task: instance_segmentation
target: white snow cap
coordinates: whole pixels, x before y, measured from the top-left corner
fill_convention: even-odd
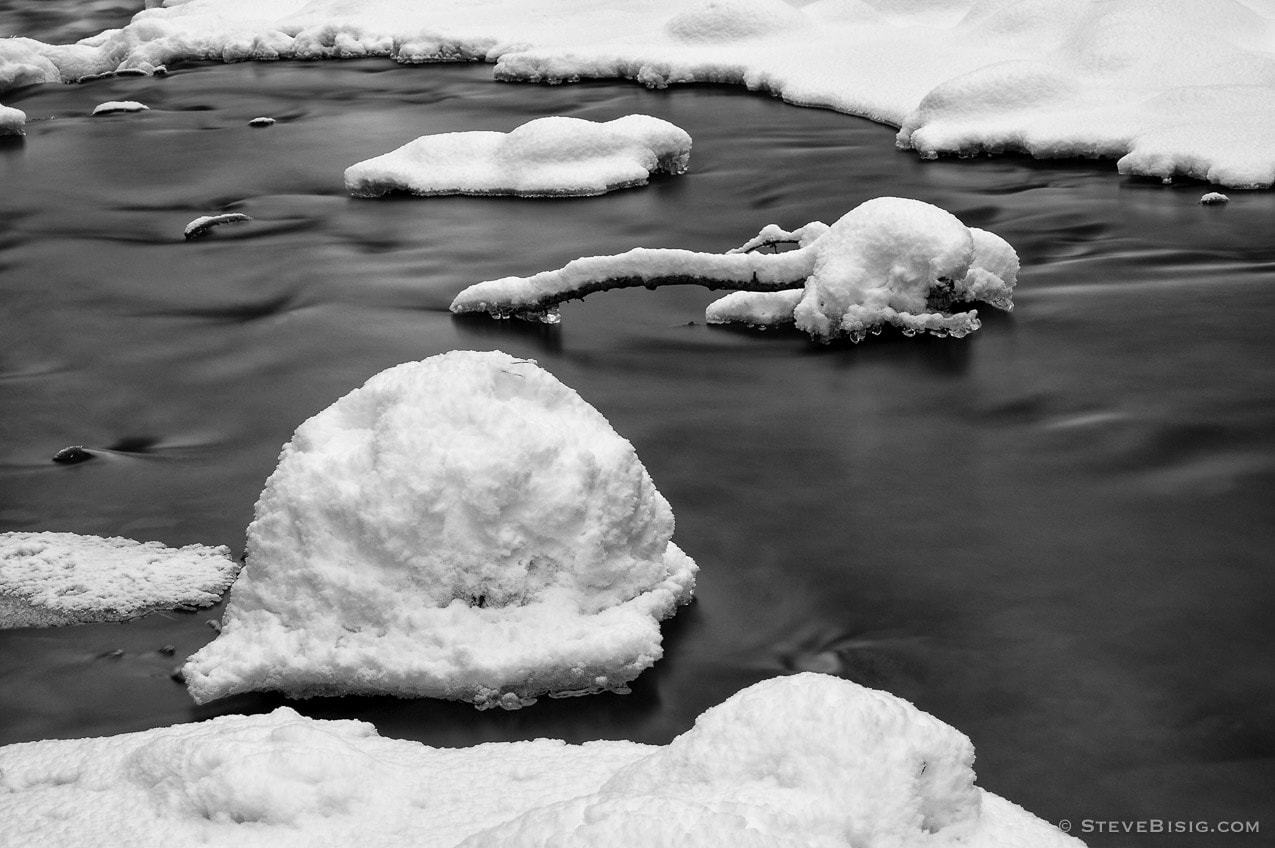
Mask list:
[[[540,696],[619,690],[662,656],[659,622],[691,599],[697,565],[671,542],[674,518],[630,444],[616,433],[602,415],[534,362],[495,352],[457,351],[387,369],[300,426],[282,452],[277,469],[267,482],[248,531],[246,568],[230,594],[220,636],[189,659],[183,671],[197,702],[263,688],[301,697],[324,694],[375,693],[468,700],[481,707],[517,708]]]
[[[1011,294],[1019,267],[1017,253],[998,236],[976,228],[968,228],[946,210],[920,201],[885,196],[864,202],[833,224],[809,249],[816,250],[813,269],[793,313],[796,326],[819,340],[844,335],[858,339],[888,323],[901,327],[907,333],[928,332],[961,336],[979,328],[976,310],[947,314],[931,307],[930,300],[936,289],[943,287],[960,301],[982,300],[1003,309],[1012,309]]]
[[[651,173],[658,171],[681,175],[688,167],[692,138],[674,124],[653,117],[635,114],[600,123],[577,118],[555,116],[532,120],[508,132],[458,132],[423,136],[391,152],[353,165],[345,171],[345,186],[354,196],[375,197],[398,189],[420,195],[467,194],[475,195],[568,196],[598,195],[616,189],[646,184]]]
[[[0,828],[17,844],[39,844],[55,848],[104,843],[142,848],[187,844],[281,848],[486,846],[588,848],[598,845],[775,848],[1022,848],[1078,848],[1082,843],[1000,797],[974,787],[973,747],[963,734],[896,697],[832,677],[808,673],[760,682],[704,713],[691,729],[663,748],[621,741],[570,745],[547,739],[448,750],[381,737],[365,722],[310,720],[285,707],[265,716],[234,716],[99,739],[41,741],[0,747]]]
[[[0,629],[36,626],[53,626],[96,621],[121,621],[161,609],[208,606],[216,602],[233,581],[240,567],[226,548],[191,545],[176,549],[154,542],[50,532],[12,532],[0,534]]]
[[[553,320],[558,303],[610,288],[690,283],[742,290],[710,304],[705,315],[709,323],[739,322],[761,327],[789,323],[822,342],[845,336],[856,342],[890,324],[909,335],[924,333],[961,337],[980,328],[976,310],[951,312],[952,306],[977,301],[1009,311],[1020,262],[1014,249],[996,234],[966,226],[944,209],[913,199],[884,197],[865,201],[830,226],[814,221],[790,233],[770,224],[741,247],[722,255],[671,249],[635,249],[619,255],[576,259],[559,270],[482,282],[466,288],[452,301],[451,310],[457,313],[485,311],[502,318],[514,314]],[[782,243],[797,244],[797,249],[780,253],[752,252],[758,248]]]
[[[149,107],[137,101],[109,101],[100,104],[93,109],[92,114],[94,116],[106,114],[129,112],[137,112],[149,110]]]
[[[29,83],[68,80],[119,70],[152,71],[167,62],[185,59],[226,60],[389,56],[401,62],[483,60],[495,63],[499,79],[562,82],[591,78],[628,78],[652,86],[694,82],[737,83],[776,94],[795,104],[831,108],[899,126],[898,144],[926,156],[1019,150],[1041,157],[1117,156],[1119,172],[1165,178],[1186,175],[1236,187],[1269,187],[1275,178],[1275,11],[1267,0],[1073,0],[932,0],[819,0],[797,3],[769,0],[619,0],[582,7],[578,0],[308,0],[172,0],[165,7],[143,10],[129,25],[71,45],[54,46],[23,38],[0,39],[0,90]]]
[[[190,239],[202,236],[215,227],[227,224],[252,222],[253,218],[243,213],[219,213],[213,215],[201,216],[189,222],[184,229],[184,238]]]
[[[18,109],[0,104],[0,135],[24,135],[25,131],[26,116],[24,112]]]

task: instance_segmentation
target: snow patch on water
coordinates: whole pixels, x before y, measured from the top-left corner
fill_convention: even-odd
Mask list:
[[[398,189],[420,195],[454,194],[544,196],[582,196],[602,194],[612,190],[646,184],[651,172],[684,173],[689,165],[691,137],[669,122],[645,115],[630,115],[602,123],[576,118],[556,116],[532,120],[509,132],[458,132],[424,136],[386,154],[355,164],[345,171],[345,186],[355,196],[376,197]]]
[[[175,549],[156,542],[49,532],[11,532],[0,534],[0,628],[62,625],[96,621],[122,621],[159,609],[208,606],[217,602],[240,569],[225,547],[193,545]]]

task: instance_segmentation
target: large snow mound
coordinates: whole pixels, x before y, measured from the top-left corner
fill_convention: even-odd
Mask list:
[[[62,625],[95,621],[121,621],[160,609],[208,606],[216,602],[233,581],[240,567],[226,548],[191,545],[174,549],[157,542],[142,542],[116,537],[107,538],[55,532],[12,532],[0,534],[0,628]]]
[[[688,167],[692,138],[677,126],[657,118],[635,114],[600,123],[578,118],[555,116],[532,120],[508,132],[458,132],[423,136],[391,152],[350,166],[345,173],[345,186],[354,196],[373,197],[399,190],[419,195],[468,194],[476,195],[565,196],[599,195],[615,189],[644,185],[653,171],[682,174]]]
[[[515,315],[556,320],[558,303],[599,291],[627,287],[690,284],[740,290],[710,305],[705,315],[709,323],[737,322],[761,327],[790,323],[821,342],[843,337],[857,342],[891,324],[906,333],[961,337],[981,327],[975,309],[952,311],[958,305],[980,302],[1009,311],[1019,268],[1017,252],[996,234],[967,227],[944,209],[916,200],[884,196],[862,203],[830,226],[814,221],[791,233],[771,224],[741,247],[722,255],[671,249],[635,249],[619,255],[576,259],[562,269],[477,283],[458,294],[450,307],[454,313],[487,312],[500,317]],[[796,244],[795,250],[771,253],[758,251],[783,244]]]
[[[196,702],[256,689],[278,690],[296,697],[344,693],[380,693],[468,700],[478,705],[516,708],[540,696],[619,690],[662,656],[659,622],[692,596],[696,566],[671,540],[675,518],[628,442],[619,436],[599,412],[533,362],[498,353],[458,351],[387,369],[298,427],[259,499],[248,533],[246,567],[230,594],[220,636],[189,659],[183,671]]]
[[[973,747],[964,735],[901,699],[837,678],[808,673],[757,683],[703,714],[691,729],[663,748],[627,742],[594,742],[576,746],[546,739],[449,750],[380,737],[367,722],[310,720],[285,707],[263,716],[234,716],[105,738],[32,742],[0,748],[0,834],[6,844],[148,848],[178,844],[323,848],[330,846],[558,846],[745,846],[749,848],[900,848],[918,845],[957,848],[1069,848],[1083,844],[1020,808],[974,786]]]
[[[699,82],[735,83],[776,94],[795,104],[831,108],[899,126],[898,144],[929,156],[1019,149],[1040,157],[1099,156],[1118,158],[1120,172],[1168,178],[1183,174],[1235,187],[1270,186],[1275,180],[1275,9],[1268,0],[1075,0],[948,0],[926,3],[885,0],[817,0],[801,4],[772,0],[614,0],[581,4],[580,0],[308,0],[168,0],[165,7],[142,10],[129,25],[70,45],[49,45],[23,38],[0,39],[0,89],[120,70],[152,71],[169,61],[389,56],[401,62],[480,60],[496,63],[495,76],[508,80],[567,82],[587,77],[632,79],[651,86]]]

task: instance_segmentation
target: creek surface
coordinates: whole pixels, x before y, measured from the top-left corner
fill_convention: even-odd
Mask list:
[[[677,516],[676,540],[702,567],[696,602],[664,625],[666,657],[634,682],[632,694],[545,701],[513,714],[442,702],[350,697],[294,702],[306,715],[368,719],[384,734],[448,746],[539,737],[667,742],[704,710],[755,681],[801,669],[834,673],[905,697],[968,734],[977,746],[979,782],[1049,820],[1069,819],[1090,846],[1145,845],[1145,836],[1080,833],[1083,819],[1260,820],[1275,792],[1275,578],[1271,505],[1275,500],[1275,192],[1233,192],[1227,206],[1199,206],[1207,186],[1119,178],[1112,162],[1039,162],[1020,157],[926,162],[893,148],[891,128],[717,86],[651,91],[619,82],[547,87],[493,83],[485,65],[405,67],[373,61],[173,66],[168,76],[27,87],[0,96],[29,115],[26,138],[0,140],[0,530],[47,530],[242,547],[255,500],[294,427],[383,368],[454,349],[499,349],[536,360],[602,412],[633,444]],[[725,251],[770,224],[828,221],[880,194],[924,199],[1009,240],[1024,261],[1012,315],[982,309],[983,329],[963,340],[884,336],[824,348],[795,333],[705,327],[706,290],[612,291],[564,306],[558,327],[449,314],[451,297],[472,282],[557,268],[572,258],[646,246]],[[593,199],[348,198],[343,168],[430,132],[510,128],[553,113],[604,121],[634,111],[672,120],[695,138],[690,173]],[[0,631],[0,743],[125,732],[283,704],[275,695],[235,697],[197,709],[169,672],[212,637],[220,608],[105,625]],[[1157,835],[1156,845],[1256,846],[1261,835]],[[186,222],[222,210],[255,218],[185,242]],[[150,112],[90,118],[93,105],[118,98],[144,101]],[[100,454],[81,466],[56,466],[49,457],[71,444]],[[259,114],[279,121],[264,130],[246,125]]]

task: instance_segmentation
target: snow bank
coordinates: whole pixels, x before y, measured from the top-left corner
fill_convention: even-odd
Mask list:
[[[902,700],[837,678],[809,673],[757,683],[703,714],[692,728],[664,748],[620,741],[569,745],[555,740],[487,744],[465,749],[442,749],[379,737],[370,723],[310,720],[285,707],[265,716],[234,716],[106,738],[33,742],[0,748],[0,830],[11,844],[39,844],[57,848],[93,844],[146,848],[182,844],[323,848],[327,846],[558,846],[743,846],[747,848],[899,848],[910,846],[1071,848],[1083,844],[1012,804],[974,786],[973,749],[967,737]]]
[[[618,436],[602,415],[536,364],[500,353],[453,352],[386,370],[301,425],[282,452],[278,467],[265,486],[248,532],[246,568],[230,594],[220,636],[189,659],[183,673],[197,702],[255,689],[278,690],[297,697],[343,693],[382,693],[468,700],[479,706],[517,708],[544,694],[560,695],[619,690],[662,656],[659,622],[692,596],[696,564],[671,542],[674,517],[627,441]]]
[[[651,173],[658,171],[681,175],[688,167],[692,139],[686,132],[668,122],[649,116],[634,114],[602,123],[576,118],[555,116],[532,120],[509,132],[460,132],[423,136],[387,154],[355,164],[345,171],[345,186],[354,196],[375,197],[398,189],[420,195],[461,194],[481,195],[508,194],[527,196],[578,196],[602,194],[612,190],[646,184]]]
[[[389,56],[403,63],[473,59],[495,62],[497,79],[559,82],[591,77],[632,79],[654,87],[687,82],[731,82],[776,94],[795,104],[827,107],[900,126],[898,143],[925,156],[1020,150],[1042,157],[1097,156],[1119,158],[1119,172],[1170,178],[1183,174],[1237,187],[1270,186],[1275,179],[1275,12],[1265,0],[1076,0],[937,0],[928,4],[890,0],[820,0],[796,5],[777,0],[615,0],[582,4],[579,0],[364,0],[184,0],[143,11],[127,26],[71,45],[53,46],[22,38],[0,40],[0,88],[122,70],[150,71],[177,59],[225,60]]]
[[[980,328],[976,310],[952,311],[952,306],[978,301],[1009,311],[1020,262],[1015,251],[1000,236],[975,228],[967,228],[951,214],[933,205],[910,199],[883,197],[864,202],[829,227],[817,221],[790,233],[771,224],[743,246],[726,254],[704,254],[681,250],[636,249],[620,255],[576,259],[559,270],[478,283],[459,293],[450,307],[456,313],[485,311],[500,317],[512,314],[554,315],[558,303],[597,291],[626,287],[692,284],[742,290],[710,305],[705,316],[710,323],[739,322],[761,327],[789,322],[821,342],[844,336],[856,342],[890,324],[910,335],[922,333],[960,337]],[[755,252],[782,243],[796,244],[796,250],[774,253]]]
[[[26,116],[24,112],[18,109],[4,106],[0,103],[0,135],[25,135],[25,128]]]
[[[234,579],[240,565],[230,557],[228,548],[194,545],[173,549],[160,543],[52,532],[13,532],[0,534],[0,628],[62,625],[96,621],[121,621],[160,609],[207,606],[216,603]]]

